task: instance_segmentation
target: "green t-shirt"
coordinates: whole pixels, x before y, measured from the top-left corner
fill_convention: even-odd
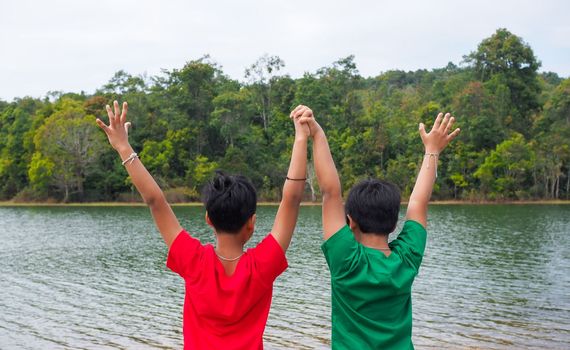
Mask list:
[[[348,226],[342,228],[321,246],[331,273],[332,308],[332,349],[362,350],[367,349],[414,349],[411,339],[412,329],[412,312],[411,289],[413,281],[418,272],[425,249],[427,232],[419,222],[408,220],[397,238],[389,244],[392,252],[387,258],[382,251],[364,246],[355,240],[353,233]]]

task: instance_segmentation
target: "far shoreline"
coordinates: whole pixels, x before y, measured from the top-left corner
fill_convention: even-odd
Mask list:
[[[68,203],[50,202],[26,202],[0,201],[0,207],[144,207],[147,205],[142,202],[72,202]],[[570,205],[570,200],[530,200],[508,201],[478,201],[456,200],[441,200],[439,201],[431,201],[429,205]],[[204,205],[200,202],[185,202],[181,203],[170,203],[174,207],[196,207]],[[322,202],[303,201],[300,206],[320,206]],[[280,202],[269,202],[263,201],[256,204],[259,206],[277,206]],[[402,201],[401,205],[406,205],[408,201]]]

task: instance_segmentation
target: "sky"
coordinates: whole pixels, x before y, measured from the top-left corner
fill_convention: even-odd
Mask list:
[[[264,54],[279,56],[286,64],[283,72],[295,77],[331,64],[341,58],[354,54],[358,70],[362,76],[374,76],[391,69],[411,70],[441,68],[449,62],[460,63],[463,56],[475,50],[480,42],[494,33],[497,28],[505,28],[524,39],[542,63],[541,71],[553,71],[564,77],[570,77],[570,1],[484,0],[475,1],[447,0],[401,1],[365,0],[340,1],[330,0],[232,0],[199,1],[187,0],[42,0],[0,0],[0,99],[7,101],[23,96],[42,97],[50,91],[81,92],[92,93],[109,81],[115,72],[122,70],[134,75],[145,74],[151,76],[160,74],[162,69],[181,68],[187,62],[209,54],[231,78],[244,80],[244,70]]]

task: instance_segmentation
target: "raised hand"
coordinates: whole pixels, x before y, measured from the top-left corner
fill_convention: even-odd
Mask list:
[[[290,114],[290,118],[293,120],[295,127],[296,138],[300,138],[307,139],[311,136],[311,130],[307,122],[309,119],[313,119],[313,114],[312,110],[308,107],[303,105],[298,105]]]
[[[112,147],[118,151],[121,149],[129,146],[128,139],[128,131],[131,123],[126,121],[128,106],[127,102],[123,103],[122,112],[117,101],[114,101],[114,112],[108,104],[106,107],[109,119],[109,125],[106,124],[97,117],[96,121],[99,127],[105,132]]]
[[[452,140],[460,133],[460,129],[456,128],[453,132],[449,133],[456,119],[447,112],[444,117],[443,113],[439,113],[430,132],[426,134],[425,125],[420,122],[419,129],[420,135],[425,148],[426,153],[439,154],[448,144]]]
[[[430,132],[426,133],[424,124],[420,122],[419,129],[420,135],[425,148],[425,153],[420,170],[417,177],[415,185],[408,202],[408,208],[406,214],[407,220],[412,220],[417,222],[426,228],[427,222],[427,213],[428,205],[433,189],[433,187],[437,174],[438,155],[448,144],[452,140],[460,133],[459,127],[450,133],[451,128],[455,120],[449,113],[444,114],[439,113]]]

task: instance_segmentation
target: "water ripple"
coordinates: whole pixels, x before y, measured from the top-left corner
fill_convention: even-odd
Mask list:
[[[154,227],[147,208],[0,208],[0,349],[178,349],[182,347],[182,308],[184,288],[182,280],[165,268],[166,249]],[[414,344],[420,349],[569,349],[570,343],[570,206],[439,206],[431,208],[427,251],[413,290]],[[265,334],[265,346],[269,349],[330,349],[330,289],[329,274],[321,250],[320,207],[303,207],[294,239],[287,254],[290,267],[275,283],[273,302]],[[213,241],[212,233],[203,220],[203,208],[175,208],[184,226],[205,243]],[[260,207],[258,214],[258,228],[249,246],[253,246],[270,231],[276,207]]]

